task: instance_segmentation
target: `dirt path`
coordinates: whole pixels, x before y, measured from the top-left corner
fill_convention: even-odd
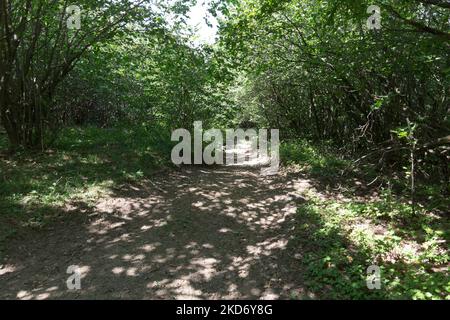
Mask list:
[[[256,168],[224,167],[190,167],[160,175],[147,184],[139,186],[123,186],[108,197],[101,200],[96,206],[81,213],[79,207],[71,214],[65,214],[47,230],[32,233],[24,239],[17,239],[12,242],[0,269],[0,298],[17,299],[43,299],[62,298],[105,299],[124,298],[147,299],[267,299],[304,297],[311,295],[302,288],[302,273],[299,267],[300,249],[293,244],[294,214],[297,206],[304,201],[301,194],[308,185],[308,181],[283,174],[268,177],[260,175],[260,170]],[[66,286],[67,268],[71,265],[77,265],[82,269],[81,290],[69,291]]]

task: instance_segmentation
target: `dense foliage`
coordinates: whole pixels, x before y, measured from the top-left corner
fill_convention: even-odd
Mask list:
[[[426,166],[426,172],[443,178],[445,183],[449,183],[448,152],[444,145],[450,143],[449,95],[450,83],[450,64],[448,23],[450,15],[447,2],[411,1],[379,1],[381,29],[369,29],[366,23],[373,13],[367,10],[372,3],[368,1],[270,1],[248,0],[233,4],[227,10],[228,18],[222,29],[222,41],[239,66],[246,80],[240,97],[246,101],[246,114],[249,119],[272,127],[283,128],[284,138],[304,137],[319,141],[331,141],[336,145],[349,151],[373,150],[371,161],[380,161],[380,166],[388,166],[400,159],[409,158],[410,147],[413,143],[419,158],[436,167]],[[429,157],[428,152],[432,152],[435,156]]]
[[[450,188],[450,4],[445,0],[315,0],[231,0],[210,2],[210,11],[219,21],[218,39],[213,45],[194,42],[195,33],[186,22],[186,15],[195,0],[114,0],[76,0],[82,9],[80,28],[67,28],[71,18],[70,2],[63,0],[0,0],[0,149],[0,242],[21,226],[42,226],[54,210],[73,200],[87,203],[121,183],[145,183],[157,169],[170,165],[170,131],[176,128],[192,129],[193,121],[202,120],[204,127],[279,128],[282,140],[281,159],[285,166],[299,166],[310,178],[319,180],[326,192],[339,188],[342,198],[325,198],[310,193],[308,203],[298,207],[298,237],[294,243],[306,253],[301,263],[309,279],[308,288],[327,298],[448,298],[448,270],[441,271],[448,263],[448,215]],[[365,266],[371,263],[382,263],[387,291],[372,293],[364,289]],[[357,198],[355,183],[365,186],[366,199]],[[374,224],[385,226],[384,235],[374,233]]]

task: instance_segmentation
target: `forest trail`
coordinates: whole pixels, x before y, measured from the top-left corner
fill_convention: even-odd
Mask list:
[[[305,177],[282,173],[272,176],[263,176],[257,167],[212,167],[190,166],[156,176],[152,181],[138,185],[125,185],[118,187],[92,207],[74,204],[59,219],[44,230],[32,232],[24,238],[12,241],[6,253],[6,260],[0,270],[1,298],[38,299],[67,298],[99,299],[120,298],[149,299],[271,299],[313,296],[302,288],[302,273],[299,269],[300,249],[292,242],[295,229],[294,216],[298,205],[304,202],[301,192],[311,187]],[[69,265],[78,265],[82,271],[81,290],[68,291],[66,282],[69,276],[66,272]]]

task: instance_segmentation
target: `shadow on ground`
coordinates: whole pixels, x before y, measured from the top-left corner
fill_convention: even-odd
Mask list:
[[[261,176],[258,168],[216,168],[188,167],[177,171],[161,174],[148,183],[125,185],[113,190],[112,194],[98,202],[94,207],[87,207],[82,203],[66,206],[70,215],[64,214],[61,219],[42,231],[34,231],[22,239],[15,239],[9,243],[0,276],[1,298],[12,299],[50,299],[54,298],[111,299],[119,298],[182,299],[266,299],[315,297],[304,289],[298,253],[290,245],[295,233],[295,213],[298,205],[304,202],[301,194],[308,185],[308,180],[290,178],[285,175]],[[70,265],[79,266],[82,276],[80,290],[69,291],[65,282],[70,275],[65,272]]]

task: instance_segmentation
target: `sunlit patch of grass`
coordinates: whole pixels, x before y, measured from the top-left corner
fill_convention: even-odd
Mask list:
[[[373,180],[376,174],[367,167],[352,170],[349,162],[320,147],[316,147],[306,141],[291,141],[281,145],[281,159],[286,164],[295,164],[311,175],[322,180],[326,179],[325,184],[335,181],[346,181],[346,188],[339,189],[344,199],[330,195],[324,197],[311,190],[307,195],[310,201],[298,208],[298,234],[296,240],[300,249],[304,252],[302,262],[306,275],[308,289],[319,293],[325,298],[364,299],[394,298],[407,299],[450,299],[449,267],[450,260],[448,247],[450,224],[448,215],[449,199],[442,197],[439,186],[420,184],[416,186],[416,202],[413,210],[407,181],[382,176],[383,186],[367,197],[368,189],[365,189],[366,197],[362,198],[355,197],[352,191],[355,187],[351,177],[360,175]],[[366,269],[371,265],[377,265],[381,268],[382,290],[369,290],[366,285]],[[360,185],[369,183],[363,180]],[[397,191],[393,192],[393,185]]]
[[[327,176],[333,176],[338,174],[348,166],[349,162],[343,158],[339,158],[336,154],[329,151],[324,147],[313,146],[312,144],[304,140],[291,141],[283,142],[280,147],[280,157],[283,163],[287,165],[297,164],[301,166],[312,174],[314,175]]]
[[[360,299],[389,298],[412,299],[449,299],[448,265],[450,261],[448,248],[442,229],[448,227],[448,218],[436,216],[424,209],[416,213],[416,219],[404,220],[400,226],[398,219],[409,207],[397,199],[391,199],[392,204],[385,204],[383,199],[365,203],[342,203],[336,200],[322,200],[310,194],[310,200],[298,209],[298,230],[297,243],[304,252],[302,263],[307,273],[308,289],[320,291],[323,298]],[[381,268],[382,290],[369,290],[366,286],[366,269],[371,265],[377,265]],[[386,212],[390,207],[399,211],[394,215]]]
[[[171,144],[169,134],[164,134],[162,130],[143,127],[102,129],[91,127],[86,128],[69,128],[64,130],[52,148],[43,153],[21,152],[13,156],[3,155],[0,159],[0,225],[0,241],[22,226],[38,227],[44,225],[47,219],[52,216],[57,209],[69,201],[76,200],[88,204],[106,193],[117,184],[148,178],[157,170],[164,166],[169,164]],[[6,142],[3,136],[0,147],[6,149]]]

